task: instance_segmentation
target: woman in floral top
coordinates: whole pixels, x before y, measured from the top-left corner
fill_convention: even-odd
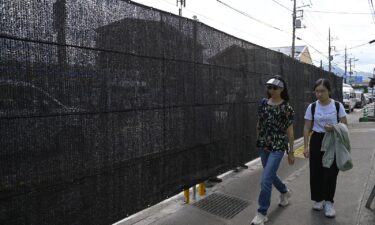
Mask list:
[[[261,183],[261,190],[258,201],[259,206],[258,211],[251,224],[262,224],[268,220],[267,216],[267,212],[270,205],[272,185],[281,193],[280,196],[279,206],[286,206],[289,204],[288,199],[292,193],[276,174],[284,154],[286,151],[288,154],[288,164],[293,165],[295,159],[293,149],[294,138],[293,125],[294,112],[288,101],[289,99],[287,87],[285,82],[280,76],[276,75],[271,79],[266,82],[268,99],[264,98],[259,105],[258,114],[257,137],[257,145],[264,170],[263,171]],[[288,140],[289,142],[289,152],[288,149]]]

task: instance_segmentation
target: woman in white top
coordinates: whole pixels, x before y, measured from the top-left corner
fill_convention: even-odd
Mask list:
[[[343,105],[331,99],[331,86],[328,80],[321,78],[315,83],[314,90],[317,100],[316,102],[309,105],[305,113],[304,136],[304,154],[306,158],[309,158],[310,168],[310,178],[311,200],[313,200],[313,210],[324,210],[326,216],[331,218],[335,217],[336,213],[333,207],[334,198],[336,187],[337,176],[339,171],[335,161],[330,168],[324,168],[322,165],[322,158],[325,153],[320,151],[325,132],[332,132],[332,125],[341,122],[347,124],[346,114]],[[310,131],[313,130],[310,140]],[[315,111],[311,109],[315,107]]]

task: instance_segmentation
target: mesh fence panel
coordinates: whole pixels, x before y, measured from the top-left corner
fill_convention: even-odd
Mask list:
[[[72,1],[60,0],[0,0],[0,136],[0,224],[110,224],[175,194],[185,188],[258,157],[255,147],[255,132],[258,102],[265,94],[264,81],[274,74],[282,74],[288,83],[291,103],[296,112],[296,137],[302,137],[303,116],[308,103],[313,100],[312,87],[316,79],[323,77],[330,79],[334,87],[333,96],[341,100],[341,79],[310,65],[300,63],[281,54],[239,39],[198,22],[179,17],[127,1],[113,0],[78,0]]]

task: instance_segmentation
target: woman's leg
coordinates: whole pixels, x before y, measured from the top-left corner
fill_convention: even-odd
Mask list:
[[[273,184],[277,190],[281,193],[286,193],[288,190],[287,186],[283,183],[281,179],[276,175],[276,178],[275,176]],[[262,150],[260,150],[260,156],[263,168],[265,168],[269,154],[269,152]]]
[[[321,147],[324,134],[316,133],[314,132],[311,137],[310,142],[310,155],[309,159],[310,171],[310,182],[311,196],[311,200],[318,202],[324,200],[323,189],[324,184],[323,183],[323,176],[322,157],[324,153],[321,152]]]
[[[337,178],[339,171],[336,164],[336,160],[334,160],[331,167],[329,168],[323,168],[324,174],[323,178],[324,186],[323,194],[324,198],[325,201],[329,201],[333,203],[334,201],[334,197],[336,188]]]
[[[284,152],[276,151],[278,152],[267,152],[263,150],[260,150],[260,154],[262,162],[262,164],[264,167],[261,184],[261,190],[258,201],[259,205],[258,212],[264,215],[266,215],[268,209],[270,205],[271,194],[272,190],[272,184],[274,183],[276,176],[277,178],[276,173],[279,167],[279,166],[284,154]]]

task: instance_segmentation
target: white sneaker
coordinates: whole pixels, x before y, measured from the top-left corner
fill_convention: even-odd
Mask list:
[[[287,189],[289,190],[285,193],[281,193],[280,195],[279,206],[284,207],[288,205],[289,203],[288,199],[291,197],[292,193],[290,189]]]
[[[324,205],[325,216],[329,218],[334,218],[336,216],[336,212],[334,208],[333,207],[333,203],[329,201],[326,201]]]
[[[319,211],[323,210],[323,205],[324,201],[322,201],[318,202],[314,201],[313,206],[312,208],[317,211]]]
[[[268,220],[267,216],[264,215],[258,212],[256,216],[254,218],[251,223],[251,225],[264,225],[264,223],[268,221]]]

